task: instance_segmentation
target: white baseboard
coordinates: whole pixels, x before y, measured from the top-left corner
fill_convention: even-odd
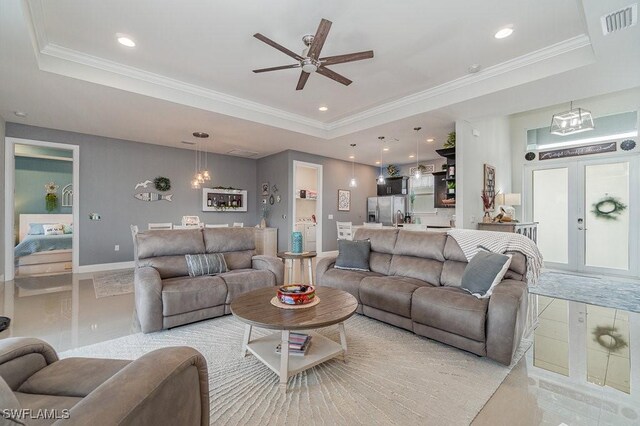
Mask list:
[[[78,273],[89,273],[105,271],[134,268],[132,267],[136,266],[134,261],[128,261],[126,262],[110,263],[87,265],[82,265],[78,267]]]

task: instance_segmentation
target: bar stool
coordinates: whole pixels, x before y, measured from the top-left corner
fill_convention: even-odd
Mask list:
[[[309,252],[298,253],[286,252],[278,252],[277,255],[283,262],[286,266],[287,260],[289,260],[288,273],[288,284],[292,283],[293,271],[293,265],[296,260],[299,261],[300,273],[300,278],[303,284],[304,282],[304,264],[306,259],[308,263],[309,284],[313,286],[313,259],[318,255],[314,250]]]

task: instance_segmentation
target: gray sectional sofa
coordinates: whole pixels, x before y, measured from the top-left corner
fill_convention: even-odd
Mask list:
[[[134,361],[124,360],[88,358],[68,358],[59,360],[55,350],[44,341],[33,338],[8,338],[0,341],[0,424],[57,425],[151,425],[174,424],[198,426],[209,425],[209,384],[206,361],[197,350],[187,347],[173,347],[159,349],[148,353]],[[20,417],[17,410],[28,410]],[[49,410],[46,416],[40,410]],[[24,415],[36,417],[24,419]]]
[[[525,325],[528,304],[527,287],[525,282],[526,268],[526,258],[522,253],[514,252],[509,270],[502,282],[496,286],[490,299],[479,299],[459,288],[467,261],[457,242],[444,232],[416,232],[393,229],[360,229],[355,232],[354,240],[371,239],[370,272],[334,269],[335,257],[324,258],[317,263],[317,285],[334,287],[351,293],[359,302],[358,313],[412,331],[417,334],[457,347],[481,356],[486,356],[504,364],[509,364],[520,342]]]
[[[255,254],[255,230],[251,228],[207,228],[188,230],[167,230],[141,231],[134,235],[136,263],[134,283],[137,315],[143,332],[153,332],[230,313],[229,305],[235,296],[254,289],[282,284],[284,279],[284,265],[279,258]],[[228,272],[213,276],[189,277],[185,254],[222,253],[229,268]]]

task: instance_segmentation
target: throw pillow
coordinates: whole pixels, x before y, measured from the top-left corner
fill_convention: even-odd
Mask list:
[[[339,269],[365,271],[370,271],[369,262],[371,244],[369,239],[365,240],[357,240],[353,241],[345,240],[338,240],[338,247],[339,253],[335,262],[334,268]]]
[[[484,251],[480,251],[472,258],[466,267],[461,282],[461,288],[467,291],[478,298],[487,298],[491,296],[494,287],[501,282],[509,267],[511,262],[511,256]]]
[[[31,235],[43,235],[44,233],[43,224],[41,223],[30,223],[29,226],[28,234]]]
[[[44,226],[43,224],[44,235],[60,235],[64,234],[64,226],[61,224],[45,224]]]
[[[73,224],[63,224],[64,229],[63,230],[64,234],[72,234],[73,232]]]
[[[223,254],[219,253],[207,254],[185,255],[189,276],[193,277],[205,275],[214,275],[227,272],[228,268]]]

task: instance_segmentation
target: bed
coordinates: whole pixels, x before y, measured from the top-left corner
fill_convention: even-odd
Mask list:
[[[19,214],[19,242],[14,249],[14,254],[17,276],[72,272],[72,234],[54,235],[30,235],[29,230],[31,224],[56,224],[71,225],[73,221],[72,214]]]

